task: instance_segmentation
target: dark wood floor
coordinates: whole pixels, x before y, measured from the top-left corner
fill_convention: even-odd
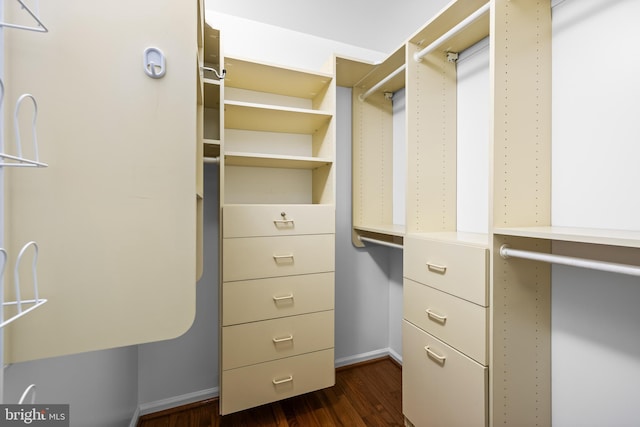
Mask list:
[[[266,427],[319,427],[342,426],[347,427],[370,426],[388,427],[393,426],[404,426],[401,404],[401,367],[390,358],[386,358],[338,369],[336,373],[336,385],[333,387],[222,417],[218,414],[218,400],[214,399],[141,417],[137,427],[241,427],[257,426]]]

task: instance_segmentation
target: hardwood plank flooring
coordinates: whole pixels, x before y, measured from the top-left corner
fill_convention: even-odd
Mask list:
[[[139,420],[138,427],[306,427],[329,427],[333,426],[356,427],[380,427],[403,426],[402,403],[401,368],[391,357],[384,358],[336,369],[336,386],[270,404],[220,417],[217,398],[143,416]]]

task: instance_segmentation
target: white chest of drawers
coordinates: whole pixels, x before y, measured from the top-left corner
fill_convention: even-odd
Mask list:
[[[230,205],[223,208],[221,317],[221,413],[226,414],[333,385],[335,381],[334,366],[334,208],[328,205]]]
[[[488,422],[488,242],[487,236],[461,233],[427,233],[406,236],[404,242],[404,285],[403,292],[404,304],[403,337],[403,412],[408,420],[417,427],[428,426],[465,427],[486,426]]]

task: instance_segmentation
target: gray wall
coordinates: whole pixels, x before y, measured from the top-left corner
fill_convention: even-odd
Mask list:
[[[390,346],[390,333],[389,319],[390,307],[391,253],[398,250],[373,245],[362,249],[353,247],[351,236],[351,90],[346,88],[338,88],[337,113],[337,152],[336,157],[337,173],[336,224],[336,311],[335,315],[336,329],[336,357],[338,365],[353,363],[376,354],[385,354]],[[401,261],[399,275],[397,267],[393,270],[398,281],[401,276]],[[400,346],[396,346],[395,352],[400,353]]]
[[[137,405],[138,378],[137,365],[138,350],[136,345],[112,350],[99,351],[22,363],[11,365],[5,369],[5,378],[4,403],[16,403],[28,385],[36,383],[36,403],[59,404],[70,404],[70,425],[78,427],[117,427],[128,426]]]
[[[204,169],[204,268],[203,275],[197,285],[196,317],[192,326],[183,336],[171,340],[139,345],[138,353],[139,402],[144,405],[150,402],[157,402],[169,399],[163,406],[172,406],[171,399],[182,396],[178,403],[201,400],[217,393],[219,381],[218,370],[218,283],[219,267],[218,263],[219,253],[218,243],[219,233],[219,166],[207,163]],[[159,402],[152,410],[161,409]]]

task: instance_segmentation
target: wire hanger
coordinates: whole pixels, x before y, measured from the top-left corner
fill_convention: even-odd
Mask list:
[[[20,29],[31,31],[42,32],[48,32],[48,30],[35,13],[21,0],[16,0],[21,4],[22,9],[26,10],[29,15],[37,22],[38,26],[36,27],[32,27],[4,22],[0,22],[0,27],[4,27]]]

